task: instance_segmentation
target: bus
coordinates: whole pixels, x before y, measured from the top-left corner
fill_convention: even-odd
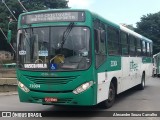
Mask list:
[[[105,108],[110,108],[115,102],[116,95],[137,85],[140,89],[144,89],[146,79],[152,75],[152,40],[149,39],[121,25],[118,25],[88,10],[82,9],[59,9],[55,10],[49,9],[51,10],[43,10],[24,13],[19,16],[18,22],[17,45],[17,69],[18,91],[20,102],[37,103],[45,105],[84,106],[91,106],[99,104]]]
[[[153,76],[157,76],[160,77],[160,52],[154,55],[153,56]]]

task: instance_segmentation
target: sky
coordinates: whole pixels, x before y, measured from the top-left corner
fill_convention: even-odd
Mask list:
[[[151,14],[155,13],[160,12],[160,0],[69,0],[69,4],[68,2],[69,7],[74,8],[87,9],[92,11],[109,20],[117,24],[119,24],[123,23],[129,25],[133,25],[135,28],[137,22],[140,22],[140,18],[144,15]]]

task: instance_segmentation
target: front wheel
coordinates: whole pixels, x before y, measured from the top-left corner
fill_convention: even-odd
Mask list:
[[[112,107],[113,103],[114,104],[116,93],[115,88],[113,83],[111,81],[108,95],[108,99],[104,101],[101,103],[101,107],[106,108],[106,109]]]

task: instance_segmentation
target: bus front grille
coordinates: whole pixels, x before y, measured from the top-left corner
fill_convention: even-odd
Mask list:
[[[42,77],[30,76],[26,76],[25,74],[25,77],[36,84],[48,84],[53,85],[66,84],[72,81],[78,77],[76,76],[72,76],[58,77]]]

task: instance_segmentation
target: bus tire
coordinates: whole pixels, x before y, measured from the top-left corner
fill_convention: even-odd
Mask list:
[[[141,84],[138,85],[138,87],[140,90],[144,90],[145,86],[145,74],[143,72],[141,80]]]
[[[115,99],[116,93],[114,84],[111,82],[110,85],[109,92],[108,99],[104,101],[101,103],[101,107],[106,109],[112,107],[115,101]]]

